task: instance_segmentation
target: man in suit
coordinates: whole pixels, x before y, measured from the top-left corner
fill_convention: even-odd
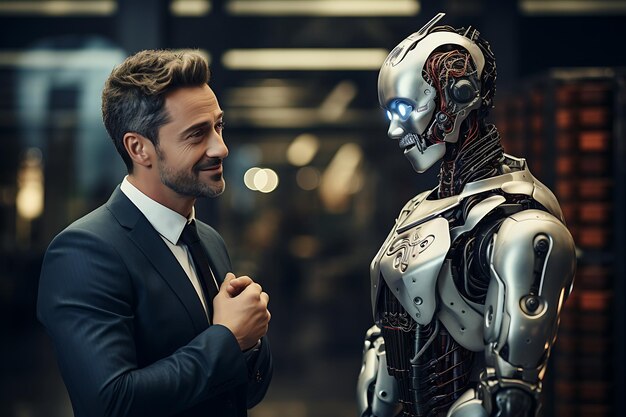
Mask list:
[[[223,112],[210,86],[208,64],[199,54],[164,51],[142,51],[126,59],[110,74],[103,91],[103,121],[129,172],[107,203],[67,227],[51,242],[43,262],[36,313],[53,340],[61,372],[77,417],[120,416],[245,416],[248,409],[260,402],[267,390],[273,369],[266,334],[269,322],[268,295],[248,276],[235,277],[223,239],[213,228],[195,219],[194,204],[197,197],[215,197],[223,192],[222,162],[229,152],[222,138]]]

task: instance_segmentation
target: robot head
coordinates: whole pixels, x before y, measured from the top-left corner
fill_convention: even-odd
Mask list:
[[[387,136],[399,141],[399,145],[417,172],[424,172],[446,154],[446,144],[456,144],[463,128],[463,123],[474,110],[490,108],[495,90],[495,61],[487,43],[479,37],[478,31],[469,28],[456,30],[448,26],[433,27],[446,14],[440,13],[418,31],[409,36],[393,49],[384,62],[380,71],[378,81],[378,94],[381,107],[385,109],[390,122]]]

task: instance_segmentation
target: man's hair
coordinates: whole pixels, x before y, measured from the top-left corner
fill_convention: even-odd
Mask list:
[[[157,147],[159,141],[158,132],[160,127],[170,121],[165,106],[166,95],[173,90],[183,87],[201,86],[209,83],[210,73],[207,61],[198,52],[177,52],[166,50],[144,50],[129,57],[114,69],[105,83],[102,95],[102,112],[104,124],[118,152],[124,161],[130,174],[133,169],[133,163],[125,148],[123,141],[124,135],[129,132],[137,133],[149,139]]]

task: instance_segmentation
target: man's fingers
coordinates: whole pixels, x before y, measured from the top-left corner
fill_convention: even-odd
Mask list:
[[[226,289],[228,293],[232,298],[240,294],[246,287],[250,285],[254,281],[250,277],[246,276],[235,278],[230,280]]]
[[[232,287],[242,289],[253,283],[253,281],[250,277],[246,276],[242,276],[231,280],[229,283]]]
[[[228,291],[228,288],[231,281],[237,277],[231,272],[228,272],[225,276],[224,280],[220,286],[220,291],[224,290]]]
[[[269,295],[265,292],[261,292],[260,297],[263,302],[265,306],[267,306],[269,302]]]

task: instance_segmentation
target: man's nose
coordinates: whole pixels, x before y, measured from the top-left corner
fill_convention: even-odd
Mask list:
[[[207,149],[206,154],[208,157],[215,158],[219,158],[224,159],[229,155],[229,151],[223,139],[220,135],[216,135],[215,140],[211,141],[210,145]]]

